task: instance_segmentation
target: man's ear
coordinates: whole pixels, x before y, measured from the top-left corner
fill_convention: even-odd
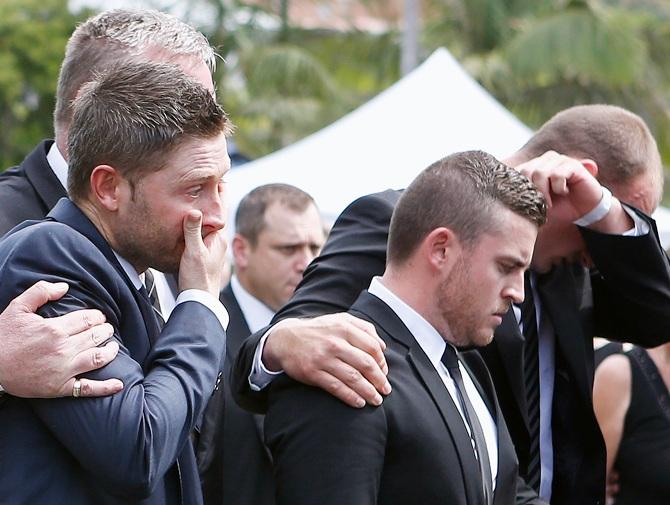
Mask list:
[[[236,233],[232,240],[232,251],[234,259],[234,264],[237,271],[243,270],[248,266],[249,260],[249,256],[251,249],[251,245],[245,237]]]
[[[119,207],[119,201],[121,194],[123,183],[128,184],[118,170],[108,165],[98,165],[93,170],[90,177],[90,186],[91,198],[99,203],[107,210],[111,212],[117,211]]]
[[[580,159],[579,161],[587,170],[593,177],[598,178],[598,167],[595,161],[590,159]]]
[[[461,250],[461,245],[457,235],[450,229],[445,227],[441,227],[433,230],[426,236],[422,243],[422,247],[431,266],[435,269],[441,271],[449,271],[456,261]]]

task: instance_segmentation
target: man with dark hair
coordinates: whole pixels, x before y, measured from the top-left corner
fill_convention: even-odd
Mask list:
[[[85,375],[96,380],[116,377],[125,384],[122,392],[105,398],[81,398],[81,379],[75,380],[71,399],[32,400],[10,397],[3,407],[3,427],[0,431],[0,453],[13,455],[15,461],[0,472],[0,495],[11,504],[96,503],[201,504],[202,496],[190,435],[203,412],[222,367],[228,314],[217,299],[225,247],[224,226],[223,176],[229,168],[225,137],[230,127],[226,116],[209,91],[171,64],[137,63],[115,68],[83,87],[75,103],[69,137],[71,201],[63,198],[42,222],[27,222],[13,229],[0,243],[0,308],[38,279],[68,282],[69,293],[39,310],[42,316],[58,316],[86,306],[100,310],[111,324],[121,352],[106,368]],[[155,305],[155,290],[145,290],[141,277],[149,275],[148,267],[179,273],[180,294],[173,312],[165,324]]]
[[[215,64],[215,53],[204,36],[190,26],[167,14],[151,10],[116,9],[104,12],[90,18],[76,28],[68,42],[59,75],[54,116],[55,141],[45,140],[17,167],[12,168],[0,174],[0,200],[6,202],[11,201],[13,205],[4,205],[0,213],[0,236],[24,220],[43,218],[61,197],[66,196],[68,169],[68,133],[72,117],[72,103],[82,86],[110,67],[130,62],[153,61],[171,62],[181,67],[183,71],[213,91],[211,72]]]
[[[235,217],[236,233],[232,243],[235,273],[240,285],[250,294],[274,312],[278,311],[290,298],[302,276],[304,269],[318,253],[324,242],[324,231],[317,207],[311,196],[296,187],[286,184],[268,184],[254,189],[240,201]]]
[[[372,322],[384,340],[393,391],[379,408],[352,409],[320,389],[309,387],[285,377],[278,379],[271,389],[266,424],[266,438],[274,459],[279,504],[408,504],[513,504],[517,495],[517,471],[516,456],[484,364],[476,353],[460,359],[456,347],[487,345],[511,304],[523,300],[523,274],[530,262],[538,228],[545,220],[546,206],[542,194],[524,176],[482,152],[464,152],[440,160],[423,171],[404,192],[395,209],[390,228],[388,263],[382,277],[374,277],[368,291],[361,294],[351,307],[351,313]],[[528,497],[518,503],[541,503]]]
[[[215,65],[215,52],[202,34],[173,16],[151,10],[118,9],[104,12],[90,18],[76,28],[68,43],[59,76],[54,117],[55,141],[45,140],[19,165],[0,174],[0,200],[5,203],[0,210],[0,236],[26,219],[43,219],[60,198],[67,196],[66,190],[68,174],[68,133],[73,113],[72,104],[82,85],[90,81],[98,74],[112,66],[130,62],[153,61],[173,62],[210,90],[214,90],[211,74]],[[54,339],[50,328],[56,329],[58,335],[65,331],[73,331],[59,319],[47,323],[40,321],[29,313],[16,313],[20,324],[11,330],[0,327],[0,389],[4,386],[12,395],[51,397],[71,394],[75,374],[104,365],[114,357],[115,353],[93,347],[84,351],[82,358],[94,354],[96,359],[83,369],[81,359],[75,369],[68,364],[82,351],[60,343],[61,339]],[[174,284],[160,273],[154,272],[155,285],[160,298],[162,314],[167,316],[174,305]],[[112,390],[109,385],[83,379],[82,394],[91,395],[109,394],[118,390],[118,380]],[[28,324],[38,324],[44,327],[41,332],[28,335],[23,329]],[[101,318],[86,320],[82,312],[67,319],[79,318],[77,329]],[[65,377],[50,372],[71,371],[72,375]],[[90,340],[91,345],[99,344],[98,340]],[[30,341],[30,348],[21,343]],[[98,336],[106,332],[95,330]]]
[[[233,361],[238,349],[250,334],[269,324],[275,312],[288,301],[299,281],[305,268],[318,253],[324,241],[323,227],[318,210],[311,196],[294,186],[279,183],[264,185],[254,189],[241,200],[235,215],[236,232],[232,244],[235,273],[227,287],[221,293],[220,298],[232,318],[227,333],[226,373],[229,377]],[[206,505],[271,505],[275,503],[271,460],[263,441],[262,418],[240,409],[232,398],[228,376],[223,382],[223,392],[213,396],[207,408],[198,446],[198,455]]]
[[[605,503],[605,446],[593,412],[591,385],[593,377],[593,337],[597,335],[614,339],[634,339],[639,345],[652,346],[665,342],[670,334],[670,268],[649,215],[660,201],[662,168],[654,139],[640,118],[615,106],[584,106],[566,110],[550,121],[537,133],[543,138],[561,138],[561,131],[570,130],[569,139],[578,139],[579,151],[573,153],[568,142],[560,145],[563,155],[551,151],[537,156],[533,141],[509,158],[507,162],[529,176],[547,196],[550,206],[547,222],[538,235],[531,266],[529,302],[507,312],[492,344],[480,351],[492,375],[500,403],[519,458],[520,472],[541,496],[556,505]],[[275,316],[273,330],[260,332],[243,345],[236,364],[234,391],[247,407],[261,411],[265,408],[262,388],[271,380],[267,373],[283,369],[294,378],[323,387],[351,405],[360,407],[375,388],[385,395],[391,389],[383,379],[386,368],[381,345],[371,336],[365,340],[349,338],[341,325],[333,325],[334,312],[346,310],[373,276],[384,272],[389,221],[400,192],[388,191],[356,200],[338,218],[320,256],[309,266],[292,300]],[[342,382],[327,372],[344,367],[338,356],[354,345],[361,350],[357,361],[348,361],[349,380]],[[628,182],[612,186],[617,199],[597,179]],[[322,314],[331,315],[310,319],[292,319]],[[618,152],[625,148],[614,160],[605,155]],[[638,211],[620,201],[641,207]],[[542,149],[555,147],[544,143]]]

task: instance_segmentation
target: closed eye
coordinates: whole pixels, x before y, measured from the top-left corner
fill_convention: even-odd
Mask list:
[[[192,187],[187,190],[187,195],[191,196],[192,197],[198,197],[201,193],[203,189],[203,185],[198,185]]]

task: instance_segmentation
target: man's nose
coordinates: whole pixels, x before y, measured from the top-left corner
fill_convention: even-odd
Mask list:
[[[311,249],[308,245],[303,245],[296,254],[296,258],[295,267],[298,272],[302,273],[313,259],[315,256]]]
[[[510,299],[512,303],[520,304],[524,299],[524,272],[520,272],[519,274],[515,275],[503,292],[503,298]]]
[[[203,215],[203,229],[208,229],[208,231],[217,231],[224,228],[226,224],[227,209],[225,200],[219,195],[216,195],[210,199],[206,208],[202,209]]]

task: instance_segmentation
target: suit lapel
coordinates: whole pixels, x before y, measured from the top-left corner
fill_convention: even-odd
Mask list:
[[[62,185],[49,165],[47,158],[47,154],[54,141],[42,141],[22,163],[22,167],[25,171],[26,176],[29,181],[42,201],[46,209],[52,209],[60,198],[67,197],[66,189]]]
[[[232,360],[237,354],[243,342],[251,333],[242,311],[229,283],[221,292],[219,297],[221,302],[225,307],[229,314],[229,323],[227,331],[227,346],[226,359],[229,364],[229,370],[232,365]]]
[[[133,284],[118,261],[112,249],[93,224],[74,203],[67,199],[62,198],[47,216],[69,226],[83,235],[97,247],[122,278],[132,294],[142,314],[149,340],[153,343],[161,331],[149,301],[143,297]]]
[[[442,380],[429,359],[404,324],[392,310],[383,302],[366,291],[362,293],[351,308],[352,312],[358,312],[376,324],[391,338],[399,342],[408,349],[406,358],[410,365],[415,371],[419,379],[431,396],[444,423],[447,432],[457,450],[457,455],[461,465],[467,497],[467,503],[476,504],[484,503],[484,498],[481,480],[470,478],[474,475],[480,476],[480,470],[472,448],[470,437],[466,429],[461,416]]]

